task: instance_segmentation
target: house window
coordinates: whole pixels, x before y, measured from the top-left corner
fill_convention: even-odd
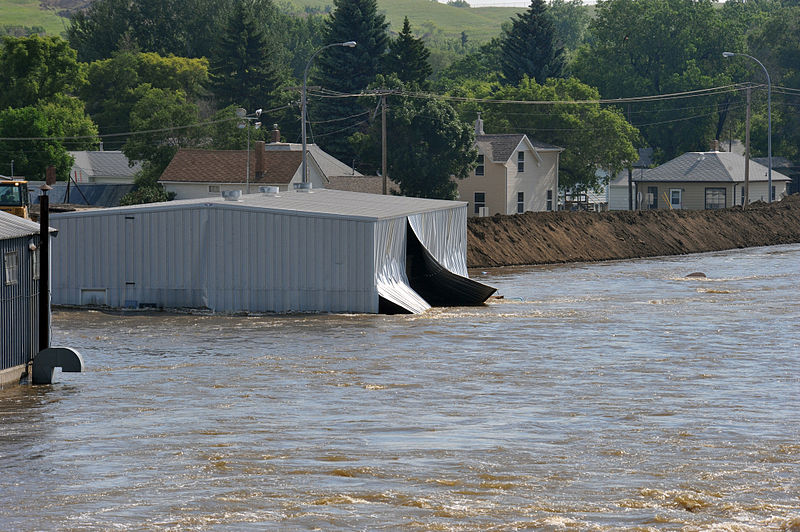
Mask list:
[[[218,185],[209,185],[208,188],[208,192],[211,193],[220,193],[220,186]]]
[[[486,207],[485,196],[485,192],[474,192],[474,214],[480,214],[482,209]]]
[[[517,195],[517,213],[523,213],[525,209],[524,208],[524,192],[518,192]]]
[[[553,209],[553,193],[552,189],[548,190],[547,189],[546,200],[546,210],[548,211],[552,211]]]
[[[722,209],[726,207],[726,188],[705,188],[705,209]]]
[[[673,209],[681,209],[682,205],[682,189],[670,189],[670,204]]]
[[[31,256],[31,269],[32,279],[36,280],[40,279],[40,252],[38,247],[32,251]]]
[[[517,159],[518,167],[518,173],[520,173],[524,172],[524,167],[525,155],[523,151],[519,151],[521,152],[518,152],[518,161]]]
[[[481,176],[485,175],[484,159],[484,155],[482,154],[478,154],[477,167],[476,165],[475,171],[475,175],[477,176]]]
[[[658,208],[658,186],[647,186],[647,209],[654,210]]]
[[[18,284],[19,268],[19,260],[17,251],[12,251],[4,253],[4,279],[5,285],[14,285]]]

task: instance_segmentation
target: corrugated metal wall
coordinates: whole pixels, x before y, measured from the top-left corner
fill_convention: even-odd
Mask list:
[[[26,364],[38,351],[38,299],[39,281],[33,279],[32,251],[28,248],[30,243],[39,244],[39,235],[31,235],[26,237],[0,240],[0,370]],[[16,252],[18,259],[18,280],[16,284],[6,284],[4,257],[7,252]]]
[[[373,246],[373,221],[256,210],[216,205],[180,207],[154,211],[142,209],[57,215],[51,216],[51,225],[59,230],[59,238],[54,240],[53,304],[104,303],[113,307],[152,305],[158,307],[203,307],[222,312],[250,311],[255,312],[321,311],[334,312],[378,312],[378,296],[374,281]]]

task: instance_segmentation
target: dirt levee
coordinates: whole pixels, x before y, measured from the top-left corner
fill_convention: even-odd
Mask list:
[[[773,204],[753,203],[745,211],[738,207],[719,210],[687,211],[677,210],[590,212],[544,212],[468,219],[468,267],[481,267],[607,260],[704,252],[747,247],[794,243],[800,242],[800,195],[796,194]]]

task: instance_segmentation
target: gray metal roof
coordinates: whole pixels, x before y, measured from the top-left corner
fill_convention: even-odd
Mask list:
[[[127,157],[120,151],[72,151],[68,153],[72,155],[75,161],[73,167],[78,167],[88,176],[123,177],[133,177],[135,173],[141,169],[141,162],[135,161],[131,167]]]
[[[734,153],[713,151],[715,152],[688,152],[655,168],[633,173],[633,181],[648,182],[744,182],[745,157]],[[749,167],[749,181],[767,181],[767,167],[760,164],[751,159]],[[772,169],[772,181],[790,181],[788,177]]]
[[[242,209],[313,216],[342,217],[351,219],[370,220],[390,219],[419,213],[464,206],[466,202],[414,198],[399,196],[370,194],[326,189],[314,189],[310,192],[281,191],[278,196],[270,196],[260,193],[242,194],[239,201],[230,201],[220,197],[180,200],[165,202],[77,212],[53,214],[53,218],[77,216],[100,216],[113,214],[199,208],[221,208]]]
[[[6,212],[0,211],[0,239],[6,239],[19,238],[40,233],[40,225],[37,223]]]
[[[476,144],[484,155],[490,160],[494,162],[506,162],[511,158],[517,148],[523,140],[527,140],[534,149],[544,151],[563,151],[563,148],[530,139],[524,134],[485,134],[476,136]]]

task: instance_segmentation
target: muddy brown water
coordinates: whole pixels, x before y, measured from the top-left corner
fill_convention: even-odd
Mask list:
[[[795,245],[656,259],[473,271],[471,275],[497,287],[504,297],[483,307],[436,309],[422,316],[330,315],[278,316],[225,316],[55,311],[53,343],[78,348],[87,364],[84,374],[58,374],[55,385],[0,390],[0,528],[7,530],[311,530],[571,530],[659,529],[800,530],[800,246]],[[706,278],[684,276],[701,271]]]

